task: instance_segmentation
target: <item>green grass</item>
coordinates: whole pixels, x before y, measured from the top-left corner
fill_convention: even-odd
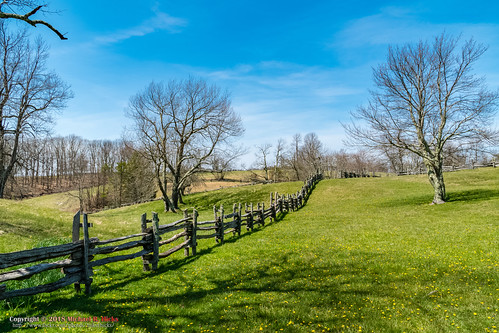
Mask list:
[[[38,295],[35,302],[17,303],[13,301],[0,303],[0,331],[14,331],[8,317],[41,316],[75,317],[113,316],[120,321],[106,331],[135,332],[384,332],[495,332],[499,321],[499,243],[499,169],[483,169],[445,174],[449,200],[445,205],[431,206],[432,190],[424,176],[382,178],[325,180],[318,184],[304,209],[287,215],[281,220],[238,238],[231,238],[222,246],[214,246],[214,240],[200,241],[200,254],[195,257],[184,257],[180,254],[161,261],[158,272],[142,272],[140,259],[98,267],[95,271],[92,296],[76,295],[71,287],[46,295]],[[302,184],[291,183],[246,187],[193,195],[186,198],[186,207],[197,206],[207,218],[211,217],[211,205],[223,203],[229,208],[234,201],[267,202],[269,191],[295,192]],[[138,232],[140,213],[161,210],[161,201],[99,213],[90,217],[90,221],[99,221],[91,232],[103,237]],[[176,219],[179,215],[161,213],[160,220]],[[12,206],[0,201],[3,206]]]

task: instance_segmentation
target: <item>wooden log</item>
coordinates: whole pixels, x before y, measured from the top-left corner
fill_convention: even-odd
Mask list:
[[[239,202],[238,209],[236,224],[237,223],[236,231],[239,237],[241,234],[241,210],[242,206]]]
[[[0,293],[0,300],[14,297],[35,295],[35,294],[51,292],[77,282],[81,279],[79,273],[78,274],[66,276],[55,282],[43,285],[22,289],[10,291],[5,291],[7,292]]]
[[[136,240],[138,241],[134,241],[121,244],[113,246],[109,246],[105,247],[91,249],[89,250],[89,254],[93,255],[100,254],[107,254],[130,249],[135,247],[142,246],[148,242],[141,240]]]
[[[183,219],[170,223],[171,224],[160,225],[158,228],[162,233],[167,232],[169,232],[173,230],[179,230],[177,229],[170,229],[176,227],[183,223],[190,222],[192,219],[192,217],[184,217]],[[180,226],[180,228],[183,228],[183,226]]]
[[[139,234],[135,234],[111,239],[95,242],[94,243],[95,246],[103,245],[121,241],[126,240],[137,237],[143,237],[149,235],[146,233],[137,233]]]
[[[190,246],[192,250],[192,254],[193,256],[197,254],[197,227],[198,229],[197,223],[198,213],[196,209],[194,209],[193,212],[192,228],[191,241]]]
[[[154,212],[152,212],[153,218],[153,260],[151,264],[152,264],[152,270],[157,270],[158,266],[159,258],[159,242],[161,238],[159,234],[159,221],[158,214]]]
[[[197,224],[198,226],[203,225],[211,224],[215,224],[216,221],[204,221],[200,222],[197,222]]]
[[[234,218],[235,217],[235,213],[230,213],[232,214],[224,215],[224,219]]]
[[[224,241],[224,233],[225,229],[224,220],[224,208],[222,204],[220,207],[220,218],[219,216],[220,222],[220,230],[219,228],[220,233],[219,236],[220,236],[219,240],[222,245]]]
[[[80,211],[79,211],[74,215],[73,220],[72,237],[72,241],[76,243],[79,239],[80,235]]]
[[[184,242],[176,246],[165,252],[159,254],[159,258],[164,258],[176,252],[189,245],[189,241],[184,241]]]
[[[72,242],[74,243],[79,241],[80,235],[80,211],[79,211],[74,215],[73,219],[72,238]],[[70,255],[70,259],[74,260],[79,259],[83,257],[83,253],[79,251]],[[79,282],[76,282],[74,285],[75,292],[79,294],[81,291],[81,287]]]
[[[50,263],[43,263],[29,267],[19,269],[3,273],[0,273],[0,282],[12,280],[21,280],[29,278],[34,275],[42,272],[50,270],[69,266],[74,265],[74,261],[70,259],[62,260]]]
[[[235,229],[233,228],[231,229],[226,229],[228,230],[224,231],[224,235],[227,234],[236,232],[235,231]]]
[[[189,245],[190,243],[190,235],[192,232],[192,225],[188,223],[185,223],[184,230],[184,235],[185,233],[184,240],[185,241],[189,241]],[[188,246],[184,248],[184,256],[189,256],[189,248]],[[187,209],[186,208],[183,212],[184,216],[184,219],[188,219],[189,218]]]
[[[204,239],[215,238],[217,235],[217,233],[213,233],[215,234],[206,235],[200,234],[197,235],[197,239]]]
[[[80,262],[78,266],[72,266],[64,267],[62,270],[64,274],[69,275],[80,274],[80,277],[83,272],[82,271],[82,266]]]
[[[93,261],[89,263],[90,267],[94,267],[104,265],[115,262],[128,260],[136,258],[141,256],[144,257],[151,252],[147,250],[143,250],[141,251],[136,253],[125,255],[114,256],[101,259]]]
[[[171,226],[167,228],[159,229],[158,231],[159,235],[162,235],[166,233],[173,232],[179,230],[185,229],[185,226],[188,225],[189,221],[187,222],[184,221],[183,224],[179,225]]]
[[[237,224],[237,221],[233,221],[235,220],[228,222],[227,222],[223,224],[224,231],[225,230],[229,228],[231,229],[236,228]]]
[[[83,227],[84,239],[83,246],[84,244],[83,257],[83,266],[84,276],[83,281],[85,284],[85,294],[91,294],[91,287],[93,271],[89,265],[90,258],[89,257],[89,251],[91,245],[89,235],[88,215],[83,213]]]
[[[250,203],[250,215],[248,216],[247,225],[247,231],[253,231],[254,214],[253,209],[253,203]]]
[[[170,238],[166,240],[163,240],[159,242],[159,246],[163,246],[163,245],[171,243],[181,238],[182,237],[187,235],[187,234],[184,230],[184,232],[174,235]]]
[[[215,210],[215,215],[217,223],[216,222],[217,228],[217,232],[218,236],[216,238],[217,243],[223,244],[224,238],[224,221],[223,223],[224,212],[223,205],[221,205],[220,208],[220,216],[217,216],[216,209]]]
[[[237,218],[236,205],[234,202],[233,207],[233,213],[231,214],[233,219],[232,223],[231,223],[233,226],[233,228],[232,232],[233,236],[235,236],[237,232]]]
[[[141,215],[141,229],[142,233],[149,235],[147,228],[147,214],[145,213]],[[146,251],[146,253],[150,253],[152,249],[152,239],[149,240],[147,236],[143,236],[142,240],[147,243],[143,245],[143,251]],[[144,257],[142,258],[143,264],[143,271],[150,271],[151,268],[148,260]]]
[[[60,245],[37,248],[34,249],[0,254],[0,269],[6,268],[23,264],[46,260],[69,255],[75,252],[81,251],[83,247],[83,240],[73,243],[69,243]],[[99,240],[96,238],[92,238],[91,241]]]
[[[273,194],[275,193],[271,192],[270,195],[269,206],[271,210],[274,204],[274,199]],[[271,223],[273,218],[271,214],[270,219],[270,221]]]
[[[216,230],[217,230],[218,227],[217,226],[203,227],[199,227],[198,225],[197,230],[203,231]]]

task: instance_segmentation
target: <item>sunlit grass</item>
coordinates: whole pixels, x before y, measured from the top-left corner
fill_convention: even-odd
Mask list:
[[[446,174],[449,203],[431,207],[432,189],[423,176],[364,179],[324,180],[317,186],[306,206],[281,220],[238,238],[229,238],[223,246],[216,246],[213,239],[200,242],[200,254],[195,257],[183,257],[182,253],[161,261],[158,272],[142,272],[140,259],[95,268],[92,296],[76,295],[71,287],[50,294],[38,296],[36,303],[22,304],[11,303],[0,305],[6,314],[0,317],[0,331],[11,329],[8,316],[111,316],[120,319],[112,331],[135,332],[458,332],[497,332],[499,301],[499,247],[497,242],[499,221],[499,168]],[[233,201],[249,202],[268,201],[268,191],[295,192],[302,184],[292,183],[276,189],[277,185],[242,188],[194,195],[186,198],[186,207],[196,206],[209,219],[212,204],[230,205]],[[156,202],[97,214],[89,219],[102,221],[100,227],[95,225],[95,232],[106,229],[103,236],[137,231],[140,213],[155,210],[160,212],[161,203]],[[137,221],[129,226],[118,222],[133,219]],[[165,220],[176,216],[161,213]]]

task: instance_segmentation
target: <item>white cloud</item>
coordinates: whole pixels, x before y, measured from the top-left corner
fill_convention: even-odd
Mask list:
[[[158,11],[155,11],[155,16],[134,27],[114,32],[107,35],[97,37],[95,40],[97,43],[106,44],[116,43],[134,37],[140,37],[161,30],[165,30],[171,33],[179,33],[183,27],[187,26],[187,22],[185,19],[174,17],[166,13]]]

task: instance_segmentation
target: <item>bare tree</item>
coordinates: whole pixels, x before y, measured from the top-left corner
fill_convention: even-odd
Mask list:
[[[45,133],[52,122],[52,114],[65,106],[66,100],[71,97],[70,87],[55,74],[46,70],[47,48],[40,39],[33,44],[29,42],[27,35],[23,31],[12,35],[7,31],[4,23],[0,21],[0,196],[2,198],[6,182],[9,176],[18,160],[18,151],[22,137],[29,136],[34,136]]]
[[[301,143],[301,135],[297,133],[297,134],[293,135],[292,140],[291,146],[290,147],[289,158],[288,163],[293,170],[295,174],[295,178],[298,179],[296,180],[301,179],[302,172],[302,168],[303,162],[302,164],[301,147],[300,149]]]
[[[483,78],[476,77],[472,71],[472,66],[487,49],[471,39],[461,44],[458,39],[442,34],[431,42],[422,42],[389,48],[387,62],[374,69],[374,81],[377,89],[371,92],[369,104],[352,113],[353,117],[367,125],[363,127],[354,123],[345,126],[350,138],[356,143],[371,147],[389,144],[409,151],[421,157],[426,167],[429,180],[434,189],[433,204],[445,203],[446,193],[443,172],[443,154],[445,146],[450,142],[469,143],[491,139],[496,134],[490,128],[498,100],[498,94],[487,90]]]
[[[166,84],[162,83],[151,83],[147,88],[130,99],[127,115],[135,122],[135,133],[156,168],[156,178],[165,203],[165,210],[176,209],[181,198],[181,190],[184,184],[190,176],[199,171],[218,146],[234,137],[242,134],[243,130],[239,116],[233,111],[228,93],[222,91],[214,85],[209,85],[201,79],[190,78],[183,81],[171,81]],[[171,203],[167,195],[167,182],[170,175],[172,180]]]
[[[234,168],[234,162],[240,157],[246,153],[245,149],[241,146],[235,146],[231,145],[220,149],[216,149],[213,153],[208,160],[208,165],[211,169],[211,173],[214,175],[216,180],[224,180],[226,174],[229,170]]]
[[[31,0],[2,0],[0,4],[0,19],[14,19],[23,21],[33,26],[39,25],[43,25],[47,27],[55,33],[62,40],[67,40],[67,38],[60,32],[49,23],[45,21],[41,20],[33,20],[31,17],[39,12],[46,12],[45,8],[47,5],[39,1]],[[26,13],[23,14],[19,14],[15,12],[19,10]],[[8,12],[3,9],[7,8]]]
[[[265,173],[264,177],[266,182],[270,180],[269,173],[269,166],[268,159],[271,152],[272,145],[268,143],[264,143],[266,144],[256,145],[257,151],[256,155],[257,159],[256,162],[257,166],[262,168],[263,169]]]
[[[280,177],[281,170],[279,169],[282,167],[284,158],[285,146],[285,140],[281,138],[280,139],[279,138],[275,147],[275,152],[274,171],[273,178],[274,182],[278,181]]]
[[[301,149],[303,158],[303,162],[306,164],[306,168],[309,174],[317,174],[321,172],[321,160],[324,154],[323,150],[323,146],[322,142],[318,138],[317,134],[312,132],[305,135],[302,148]]]

